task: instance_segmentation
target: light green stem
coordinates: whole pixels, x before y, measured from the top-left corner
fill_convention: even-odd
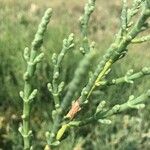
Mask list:
[[[40,48],[43,42],[43,37],[46,30],[47,25],[50,19],[52,11],[53,10],[49,9],[45,12],[44,18],[43,16],[41,23],[38,28],[38,30],[32,43],[32,47],[30,53],[28,48],[25,49],[24,54],[25,59],[27,62],[27,69],[24,75],[24,82],[25,80],[24,87],[24,91],[22,91],[21,90],[20,95],[23,100],[23,113],[22,118],[23,120],[22,127],[19,128],[19,132],[20,130],[22,137],[23,135],[24,146],[24,150],[28,150],[32,149],[31,142],[31,138],[32,132],[30,128],[30,119],[31,103],[34,98],[35,98],[37,92],[36,88],[34,91],[33,89],[31,81],[32,81],[36,67],[37,63],[38,63],[42,60],[43,56],[43,53],[42,53],[38,55],[39,52],[38,51]]]
[[[71,126],[82,126],[86,125],[90,123],[94,123],[98,121],[100,119],[104,119],[109,117],[115,114],[118,114],[124,111],[129,109],[133,109],[133,107],[142,103],[148,99],[150,98],[150,90],[147,91],[147,92],[136,98],[132,100],[128,100],[128,101],[122,104],[115,105],[115,106],[111,108],[113,109],[109,109],[101,113],[97,113],[97,114],[91,117],[81,121],[72,121],[68,124]]]

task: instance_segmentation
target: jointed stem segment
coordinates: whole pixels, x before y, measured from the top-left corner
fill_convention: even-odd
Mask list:
[[[127,0],[123,0],[123,7],[121,15],[121,26],[115,40],[108,49],[102,60],[98,64],[93,74],[90,79],[86,85],[83,89],[78,99],[72,103],[74,96],[82,79],[86,73],[90,65],[91,60],[94,55],[93,51],[94,47],[89,45],[88,36],[88,23],[91,15],[95,7],[96,0],[89,0],[85,7],[84,14],[80,19],[81,27],[81,31],[83,39],[83,47],[85,55],[83,59],[80,63],[70,84],[67,92],[62,101],[60,101],[60,95],[63,89],[64,83],[62,82],[59,84],[60,67],[63,59],[68,50],[74,47],[73,38],[73,34],[70,34],[68,38],[63,41],[63,47],[59,55],[54,54],[52,59],[54,67],[52,83],[48,83],[48,90],[52,93],[55,105],[55,110],[53,110],[52,115],[54,123],[51,131],[46,133],[47,139],[48,144],[45,149],[49,149],[49,145],[52,146],[57,146],[60,142],[66,130],[72,126],[82,126],[91,123],[99,121],[101,123],[110,123],[112,122],[106,118],[112,115],[119,113],[130,108],[140,108],[144,106],[143,102],[150,97],[150,91],[147,92],[136,98],[135,99],[132,95],[127,102],[123,104],[118,104],[111,108],[104,108],[106,103],[105,101],[100,102],[94,114],[90,115],[92,116],[81,121],[74,121],[76,115],[78,111],[82,110],[82,106],[89,101],[90,97],[97,86],[112,85],[121,83],[125,82],[129,83],[133,83],[133,80],[141,77],[142,76],[150,74],[150,68],[143,68],[142,71],[133,74],[133,70],[131,70],[123,77],[115,79],[110,82],[105,80],[106,76],[111,69],[113,64],[120,59],[124,57],[127,52],[128,44],[135,43],[144,42],[150,40],[149,35],[138,39],[135,37],[142,31],[147,29],[146,22],[150,15],[150,0],[135,0],[132,9],[128,9]],[[37,63],[41,61],[44,55],[43,53],[38,54],[38,49],[39,50],[43,42],[43,38],[46,28],[51,17],[52,11],[50,8],[45,13],[41,23],[38,28],[38,30],[32,43],[31,49],[30,53],[28,48],[25,48],[24,53],[24,57],[27,63],[27,67],[26,71],[24,75],[24,90],[20,92],[20,95],[23,100],[23,116],[22,114],[23,123],[19,130],[23,136],[24,146],[24,150],[32,149],[31,142],[31,138],[32,132],[30,128],[30,117],[31,103],[37,94],[37,90],[33,88],[31,82],[35,72]],[[141,5],[143,8],[141,15],[135,24],[131,20],[133,16],[137,14]],[[69,106],[73,103],[69,113],[67,113]]]
[[[111,68],[112,62],[111,58],[109,61],[108,59],[108,63],[107,61],[103,69],[97,78],[93,86],[87,96],[87,100],[89,98],[96,86],[99,86],[102,78],[106,75],[107,71]]]
[[[129,100],[126,102],[122,104],[118,104],[113,107],[110,109],[103,109],[104,106],[105,108],[105,104],[99,112],[97,112],[91,117],[81,121],[72,121],[69,123],[70,127],[73,126],[83,126],[88,124],[91,123],[97,122],[99,119],[104,120],[104,119],[109,117],[113,115],[124,111],[128,109],[133,108],[138,109],[143,107],[145,105],[141,104],[148,99],[150,98],[150,90],[147,91],[147,92],[143,94],[136,98],[132,97],[134,96],[129,97]]]
[[[64,39],[63,42],[63,47],[59,55],[57,57],[55,53],[54,53],[52,57],[52,61],[54,66],[53,77],[52,83],[48,83],[48,88],[51,93],[52,93],[55,105],[56,110],[58,107],[59,109],[60,104],[60,100],[59,98],[60,94],[62,91],[64,86],[64,82],[61,82],[59,85],[58,81],[60,73],[60,67],[63,60],[67,52],[74,47],[74,43],[73,42],[74,38],[74,34],[72,33],[71,33],[68,38],[69,39]]]
[[[136,1],[132,9],[128,10],[127,4],[127,0],[123,0],[123,7],[121,19],[122,21],[121,27],[113,44],[108,48],[107,52],[99,63],[93,75],[83,90],[82,89],[81,95],[78,100],[80,105],[88,101],[93,91],[97,85],[102,86],[103,86],[103,81],[105,77],[109,72],[113,64],[114,63],[123,57],[124,57],[127,52],[127,48],[129,44],[133,41],[138,34],[143,31],[143,29],[145,26],[146,21],[150,16],[150,4],[149,0],[142,1]],[[74,81],[78,78],[74,78],[70,85],[70,89],[69,90],[64,98],[60,108],[56,116],[56,118],[54,122],[53,128],[51,132],[50,138],[47,142],[51,145],[54,145],[56,136],[63,129],[63,133],[65,132],[65,128],[61,127],[60,129],[60,125],[63,120],[64,113],[62,113],[67,111],[65,111],[71,103],[73,97],[73,93],[75,92],[78,81]],[[114,114],[114,109],[118,111],[115,112],[120,112],[129,108],[131,108],[131,106],[129,107],[128,103],[126,103],[121,105],[117,105],[111,110],[109,110],[102,115],[96,114],[93,119],[93,117],[89,118],[81,124],[85,124],[89,122],[92,122],[93,120],[102,119],[113,114]],[[87,38],[87,24],[90,16],[93,10],[89,12],[91,13],[83,14],[85,15],[81,20],[81,30],[84,37]],[[140,5],[144,5],[143,8],[141,15],[135,24],[131,23],[131,18],[138,12]],[[122,79],[115,80],[115,83],[129,80],[135,79],[143,75],[143,73],[138,73],[133,75],[132,75]],[[136,99],[129,104],[133,105],[131,104],[136,105],[136,104],[141,102],[146,99],[148,95],[147,94],[145,95],[147,96],[143,95],[141,97]],[[86,42],[86,46],[85,45],[84,47],[86,51],[87,54],[89,50],[90,49],[86,48],[88,42]],[[85,13],[87,9],[88,11],[89,4],[86,6]],[[72,120],[69,124],[69,121],[67,124],[71,125],[73,123]],[[92,5],[96,3],[93,1]],[[104,121],[100,120],[100,123]],[[110,122],[105,120],[104,122],[108,122]],[[83,45],[85,44],[84,40]],[[94,8],[93,6],[92,9]],[[63,135],[62,133],[61,136]]]
[[[149,75],[150,73],[150,68],[146,67],[145,66],[142,70],[133,74],[133,70],[132,69],[128,71],[126,75],[122,77],[115,79],[114,79],[111,81],[110,82],[108,81],[101,83],[104,85],[108,85],[108,86],[112,85],[116,85],[122,83],[133,83],[135,79],[138,79],[146,75]]]
[[[95,6],[95,4],[96,0],[88,0],[88,2],[85,6],[84,8],[84,12],[83,16],[80,17],[79,22],[80,20],[80,25],[81,33],[83,38],[82,53],[84,53],[84,54],[89,52],[90,51],[90,47],[88,39],[88,25],[90,17],[94,10]]]
[[[32,47],[30,53],[28,48],[25,48],[24,53],[24,57],[27,63],[27,70],[24,75],[24,91],[22,91],[21,90],[20,95],[23,100],[23,116],[22,114],[23,123],[21,127],[19,129],[20,132],[23,137],[24,145],[24,150],[27,150],[32,149],[31,142],[31,138],[32,132],[30,128],[30,117],[31,103],[35,97],[37,93],[37,92],[36,88],[34,91],[31,82],[32,78],[33,78],[37,63],[39,63],[42,59],[44,55],[45,54],[41,53],[38,56],[38,50],[41,46],[43,42],[43,37],[46,30],[47,25],[49,22],[52,12],[51,8],[50,10],[49,8],[45,13],[44,18],[43,16],[42,21],[38,28],[38,30],[32,43]]]
[[[50,134],[50,137],[47,137],[47,141],[49,145],[55,145],[55,140],[57,132],[61,125],[62,117],[63,119],[64,112],[66,112],[66,108],[68,108],[71,103],[73,97],[75,92],[77,89],[80,83],[82,78],[84,75],[90,64],[91,59],[93,58],[94,54],[95,53],[91,52],[87,54],[80,63],[79,66],[75,72],[74,78],[73,79],[70,84],[69,89],[67,92],[59,109],[57,109],[56,116],[55,118],[53,127]]]
[[[103,60],[101,61],[99,65],[95,71],[93,76],[92,78],[85,88],[86,93],[92,93],[90,92],[91,90],[93,91],[96,86],[95,87],[95,83],[96,83],[102,79],[105,75],[105,68],[110,69],[112,64],[116,61],[122,57],[122,54],[126,53],[127,49],[127,47],[136,36],[142,31],[141,29],[150,15],[150,9],[145,2],[145,6],[141,15],[141,16],[135,25],[128,34],[124,37],[122,39],[118,45],[118,39],[121,37],[117,37],[115,42],[110,47],[105,55]],[[84,91],[82,95],[81,93],[81,100],[82,102],[86,101],[89,96],[84,95]],[[109,62],[110,59],[111,61],[111,63],[107,63]],[[93,84],[94,82],[94,86]]]

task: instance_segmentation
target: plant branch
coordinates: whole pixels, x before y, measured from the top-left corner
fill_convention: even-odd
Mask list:
[[[91,52],[87,54],[79,64],[79,66],[75,72],[74,77],[70,84],[67,92],[61,104],[60,108],[56,110],[55,115],[56,113],[55,117],[54,124],[50,134],[47,134],[47,142],[48,144],[53,146],[54,144],[55,146],[55,140],[57,132],[61,125],[61,123],[63,116],[71,103],[74,95],[80,83],[82,78],[85,74],[88,68],[89,68],[90,62],[94,55],[94,54],[95,53]]]
[[[90,47],[88,39],[88,25],[90,17],[93,12],[95,8],[95,4],[96,0],[88,0],[88,2],[85,6],[84,8],[84,12],[83,16],[81,16],[79,20],[80,22],[80,27],[83,39],[83,42],[82,53],[86,53],[90,51]]]
[[[61,82],[59,85],[58,81],[60,73],[60,67],[64,57],[68,51],[74,47],[73,38],[74,40],[74,35],[75,34],[71,33],[68,38],[69,39],[64,39],[63,42],[63,47],[59,55],[57,57],[55,53],[54,53],[52,57],[52,61],[54,66],[53,77],[52,83],[48,83],[48,87],[49,91],[52,93],[54,100],[56,110],[58,107],[59,109],[60,103],[60,102],[59,98],[60,94],[62,91],[64,86],[64,82]]]
[[[150,35],[146,36],[144,36],[140,38],[136,38],[132,40],[132,42],[133,44],[137,44],[145,42],[150,41]]]
[[[24,90],[20,92],[20,95],[23,100],[23,116],[22,114],[23,123],[21,127],[19,127],[19,130],[23,138],[24,144],[24,150],[28,150],[31,149],[31,138],[32,132],[30,128],[30,117],[31,103],[35,97],[37,93],[37,90],[35,89],[33,90],[32,86],[31,81],[34,75],[36,68],[37,63],[39,63],[42,59],[44,55],[45,54],[41,53],[38,56],[38,51],[40,48],[43,42],[43,37],[46,30],[47,24],[48,24],[51,17],[52,11],[51,9],[48,9],[45,13],[40,24],[38,28],[38,30],[32,43],[31,51],[29,53],[29,49],[27,48],[25,48],[24,53],[24,57],[27,63],[27,69],[24,75]]]
[[[146,75],[150,75],[150,68],[146,67],[145,66],[142,70],[133,74],[133,70],[129,70],[125,76],[115,79],[114,79],[111,81],[105,81],[102,83],[105,87],[105,85],[111,86],[109,85],[116,85],[122,83],[133,83],[134,81],[135,80],[140,78]]]
[[[69,111],[69,115],[73,109],[76,110],[76,108],[80,108],[80,107],[83,103],[87,103],[93,91],[97,85],[97,84],[101,83],[109,72],[113,64],[114,63],[125,56],[127,52],[128,45],[131,44],[132,40],[141,32],[143,31],[143,27],[144,27],[147,20],[150,16],[150,1],[148,0],[142,1],[141,4],[143,4],[143,9],[141,14],[139,18],[136,22],[131,28],[127,30],[127,25],[128,21],[127,19],[128,15],[127,14],[127,10],[126,1],[124,0],[124,8],[123,6],[124,11],[122,13],[122,25],[120,30],[119,31],[115,40],[108,49],[102,60],[98,63],[97,67],[94,72],[94,73],[87,84],[83,89],[81,93],[81,95],[73,105]],[[56,111],[56,115],[51,133],[48,134],[48,140],[47,140],[49,145],[57,146],[60,142],[61,138],[72,122],[65,124],[64,123],[61,127],[61,123],[65,120],[63,120],[63,116],[66,111],[71,104],[75,91],[76,91],[81,79],[81,77],[85,71],[83,65],[81,65],[77,70],[75,74],[75,76],[70,84],[69,90],[66,94],[60,107],[61,108]],[[113,108],[108,110],[103,113],[99,113],[87,119],[84,124],[88,122],[92,122],[99,119],[103,119],[114,114],[135,106],[135,107],[140,103],[144,101],[144,100],[150,96],[149,92],[145,93],[147,94],[144,94],[130,102],[122,104],[123,105],[117,105]],[[131,77],[136,78],[139,77],[139,74],[135,75]],[[84,58],[81,64],[88,58],[85,59]],[[123,35],[122,30],[125,31]],[[88,54],[84,56],[88,56],[90,54],[86,53]],[[72,119],[72,115],[71,115],[70,120]],[[87,33],[85,31],[85,37]],[[78,112],[77,110],[76,113]]]
[[[101,60],[93,75],[91,79],[87,85],[83,90],[81,94],[80,102],[82,103],[88,99],[92,92],[95,88],[98,82],[99,82],[105,77],[108,72],[108,71],[111,67],[113,63],[121,58],[125,55],[127,51],[127,47],[131,42],[141,31],[141,29],[148,18],[149,18],[150,14],[150,7],[145,1],[145,6],[140,17],[137,22],[128,34],[121,40],[119,44],[118,43],[118,39],[113,43],[107,51],[108,51],[104,56],[102,62]]]
[[[102,105],[101,103],[101,110],[100,108],[98,112],[97,112],[91,117],[81,121],[73,121],[68,124],[71,126],[82,126],[86,125],[90,123],[94,123],[95,121],[99,121],[99,119],[101,123],[103,119],[106,124],[106,122],[105,118],[107,118],[115,114],[118,114],[129,109],[139,109],[144,107],[144,106],[143,102],[150,98],[150,90],[147,91],[147,92],[143,94],[136,98],[133,97],[135,96],[130,96],[128,101],[122,104],[118,104],[114,106],[110,109],[111,108],[107,109],[104,109],[105,105]]]

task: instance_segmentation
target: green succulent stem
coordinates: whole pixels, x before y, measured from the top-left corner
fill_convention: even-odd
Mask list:
[[[109,117],[113,115],[118,114],[129,109],[134,109],[132,108],[140,109],[140,106],[143,106],[141,105],[139,105],[148,99],[150,98],[150,90],[147,91],[147,92],[143,94],[136,98],[134,98],[130,100],[130,99],[126,102],[122,104],[118,104],[114,106],[113,107],[103,111],[99,113],[97,113],[91,117],[81,121],[72,121],[68,124],[71,126],[82,126],[86,125],[90,123],[94,123],[98,121],[100,118],[101,120]]]
[[[82,61],[79,64],[79,66],[75,72],[74,77],[69,86],[69,89],[66,94],[61,104],[60,108],[57,109],[56,115],[53,127],[50,133],[50,135],[47,139],[48,144],[53,146],[53,142],[55,141],[56,135],[61,125],[61,122],[63,118],[64,114],[70,105],[72,101],[72,99],[80,83],[80,82],[86,71],[89,67],[91,59],[93,58],[94,54],[95,53],[91,52],[87,54],[86,54]]]
[[[55,105],[56,110],[60,105],[60,97],[59,99],[60,93],[61,93],[63,89],[64,84],[62,81],[59,85],[59,82],[60,70],[61,64],[64,58],[68,51],[74,47],[74,43],[73,42],[74,38],[74,34],[72,33],[71,33],[68,38],[63,40],[63,47],[61,51],[58,55],[57,57],[55,53],[54,53],[52,57],[53,64],[54,66],[53,77],[52,84],[50,83],[48,84],[48,88],[51,93],[52,93]]]
[[[113,64],[114,63],[123,57],[124,57],[127,52],[127,48],[128,46],[135,37],[141,32],[142,32],[142,28],[149,17],[150,15],[150,6],[146,4],[149,2],[145,0],[144,5],[145,5],[141,14],[141,15],[133,27],[125,34],[121,35],[122,31],[120,29],[117,35],[116,39],[113,44],[109,47],[106,53],[103,58],[98,65],[93,75],[86,86],[83,89],[79,98],[79,103],[82,104],[85,102],[88,102],[88,100],[96,86],[98,86],[96,85],[102,82],[105,77],[109,72]],[[65,99],[66,104],[64,106],[62,110],[65,110],[67,107],[69,103],[68,103],[71,99],[72,101],[72,97],[68,97],[68,99]],[[119,110],[125,110],[126,107],[127,109],[126,105],[121,105],[121,109]],[[53,136],[58,130],[58,126],[55,128],[55,132],[53,132]],[[58,118],[58,121],[60,121],[62,117],[61,114]],[[126,17],[127,13],[126,15],[127,11],[123,13],[124,17]],[[135,79],[137,75],[138,77],[139,75],[139,74],[134,75],[134,77]],[[90,118],[88,119],[90,120],[92,120],[96,117],[92,118],[94,117]],[[126,18],[124,19],[123,17],[123,21],[128,21],[127,20]],[[123,30],[126,31],[128,31],[123,27],[124,28]],[[126,6],[124,6],[124,9],[126,9]],[[59,124],[57,122],[56,125],[58,125]],[[126,3],[126,1],[123,2]],[[127,24],[126,27],[127,29]],[[55,137],[54,135],[53,138]],[[87,121],[84,122],[87,122],[88,120]],[[53,125],[55,126],[55,124]],[[61,128],[60,129],[61,131]]]
[[[126,35],[127,31],[126,32],[127,26],[127,0],[122,0],[123,6],[121,16],[121,26],[122,36]]]
[[[105,81],[101,84],[105,86],[106,85],[110,86],[111,85],[116,85],[122,83],[133,83],[134,81],[135,80],[140,78],[146,75],[150,75],[150,68],[149,67],[145,67],[140,71],[133,74],[134,73],[130,72],[132,73],[128,75],[127,73],[125,76],[119,78],[113,79],[111,80],[113,81],[106,81],[105,83]],[[131,71],[132,71],[132,70],[128,70]]]
[[[88,99],[94,89],[95,89],[97,82],[103,81],[102,80],[106,75],[107,71],[110,69],[114,62],[115,62],[121,58],[126,54],[128,45],[129,45],[134,38],[141,32],[141,29],[150,15],[150,8],[148,7],[146,2],[145,1],[145,6],[140,17],[129,33],[121,40],[119,44],[118,43],[118,39],[121,37],[117,37],[115,41],[110,47],[107,51],[107,52],[104,56],[102,62],[101,60],[95,71],[91,79],[87,85],[84,89],[84,90],[81,94],[80,102],[82,103]],[[88,95],[84,94],[86,93],[90,93]]]
[[[150,35],[146,36],[144,36],[140,38],[133,39],[132,42],[132,43],[136,44],[145,42],[150,41]]]
[[[90,47],[88,37],[88,26],[91,14],[92,14],[95,8],[95,4],[96,0],[88,0],[88,1],[84,8],[84,12],[83,16],[81,16],[79,20],[80,22],[80,28],[83,39],[83,44],[82,46],[84,50],[84,53],[88,53],[90,51]]]
[[[24,57],[27,63],[27,67],[26,71],[24,75],[24,90],[20,92],[20,95],[23,100],[23,113],[22,117],[23,121],[22,125],[19,129],[20,132],[23,137],[24,145],[24,150],[28,150],[32,149],[31,142],[32,130],[31,132],[30,125],[30,119],[31,103],[35,97],[37,93],[37,89],[33,89],[31,81],[32,81],[36,68],[37,63],[39,63],[42,59],[44,55],[45,54],[41,53],[38,56],[38,48],[39,50],[43,42],[43,37],[46,30],[47,25],[50,19],[52,12],[51,8],[50,10],[49,8],[45,13],[40,25],[39,24],[38,30],[32,43],[31,51],[29,53],[29,49],[27,48],[25,48],[24,53]]]
[[[136,37],[137,35],[143,31],[143,27],[145,28],[146,21],[150,16],[150,0],[136,1],[132,9],[128,12],[127,1],[123,0],[123,6],[121,18],[121,28],[118,33],[115,40],[110,46],[105,54],[98,64],[93,74],[86,85],[83,89],[77,101],[78,101],[81,106],[83,106],[82,104],[89,102],[89,98],[99,83],[99,86],[103,86],[103,82],[105,78],[110,71],[114,63],[124,57],[127,53],[128,47]],[[65,114],[72,102],[74,97],[74,93],[75,93],[85,72],[88,68],[91,57],[90,49],[85,48],[86,54],[84,58],[81,62],[75,73],[74,77],[71,82],[69,86],[68,90],[60,106],[56,111],[56,114],[53,126],[51,131],[48,135],[47,139],[47,143],[52,146],[57,146],[60,142],[63,135],[67,129],[71,126],[76,126],[85,125],[94,122],[98,120],[101,122],[110,123],[110,121],[105,119],[110,116],[121,112],[130,108],[137,108],[142,105],[138,105],[143,102],[150,97],[150,92],[145,93],[137,98],[131,100],[129,99],[127,103],[115,105],[113,108],[101,110],[103,111],[98,113],[99,109],[98,109],[93,116],[82,121],[75,121],[65,120]],[[81,24],[81,31],[86,42],[86,46],[90,47],[87,41],[87,34],[88,36],[87,27],[89,18],[93,10],[95,5],[95,1],[89,0],[89,2],[85,8],[85,13],[81,19],[80,18]],[[116,79],[114,83],[105,82],[108,84],[118,84],[122,82],[131,82],[135,79],[145,75],[149,74],[149,67],[148,70],[144,70],[144,69],[140,72],[130,75],[129,74],[122,78]],[[142,4],[142,12],[140,16],[137,21],[133,24],[129,26],[132,17],[136,14]],[[62,124],[65,122],[67,124]],[[93,6],[90,8],[89,6]]]

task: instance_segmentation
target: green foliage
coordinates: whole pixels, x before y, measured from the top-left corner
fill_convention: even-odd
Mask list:
[[[137,56],[141,58],[143,57],[135,53],[133,54],[127,49],[132,49],[129,45],[137,43],[143,43],[149,41],[149,35],[141,36],[140,33],[144,34],[149,32],[148,19],[150,15],[150,6],[148,0],[134,0],[131,9],[126,0],[122,0],[121,24],[120,28],[116,36],[114,41],[105,53],[103,57],[99,56],[103,53],[96,50],[103,47],[103,43],[95,47],[94,42],[90,42],[91,35],[89,31],[89,25],[90,17],[95,8],[95,0],[89,0],[85,6],[84,13],[80,20],[81,38],[81,43],[79,42],[78,33],[68,35],[68,28],[66,31],[66,26],[56,27],[52,24],[48,29],[45,39],[44,36],[51,14],[51,9],[47,9],[30,48],[25,48],[23,56],[27,64],[27,70],[24,75],[23,83],[21,77],[25,67],[21,60],[22,54],[21,50],[25,45],[29,45],[35,31],[35,26],[31,32],[25,32],[27,26],[30,27],[35,24],[32,20],[28,21],[28,17],[21,17],[21,22],[17,26],[19,34],[16,37],[15,41],[11,40],[15,37],[7,32],[0,44],[2,49],[9,49],[5,51],[1,51],[0,77],[1,76],[0,82],[1,88],[0,96],[2,105],[0,112],[4,112],[7,107],[7,112],[6,116],[9,116],[5,124],[5,118],[0,116],[0,148],[9,149],[26,149],[49,149],[55,147],[58,149],[99,149],[99,144],[104,149],[149,149],[148,142],[149,134],[148,127],[149,125],[148,106],[144,110],[145,104],[150,96],[149,89],[146,93],[142,90],[149,88],[149,81],[150,67],[143,67],[138,60]],[[24,90],[19,93],[23,101],[23,114],[20,119],[21,113],[19,98],[17,93],[24,83]],[[14,115],[7,105],[9,102],[18,107],[19,112]],[[12,45],[13,52],[9,53],[10,47],[5,45],[9,40]],[[16,29],[13,32],[7,24],[4,28],[11,31],[14,36]],[[23,138],[22,142],[17,129],[20,124],[19,130]],[[125,111],[132,116],[132,115],[137,117],[124,116]],[[129,53],[130,55],[123,60],[124,56]],[[61,42],[66,35],[68,37]],[[142,10],[141,15],[138,14]],[[21,39],[25,39],[22,43]],[[127,71],[126,75],[122,75]],[[131,63],[127,64],[128,60]],[[135,60],[132,59],[133,55]],[[135,68],[134,70],[129,68]],[[15,58],[17,55],[18,59]],[[141,79],[143,77],[146,79]]]
[[[44,57],[44,53],[40,53],[38,56],[38,50],[41,46],[43,42],[43,36],[46,30],[47,25],[49,22],[52,12],[51,8],[50,10],[49,8],[45,13],[44,17],[43,17],[41,22],[38,28],[38,30],[32,43],[31,53],[29,50],[29,48],[25,48],[24,51],[24,59],[26,60],[27,64],[27,69],[25,73],[24,74],[24,90],[20,92],[20,96],[23,100],[23,113],[22,117],[23,123],[21,127],[19,127],[19,131],[21,134],[23,138],[24,142],[24,150],[27,150],[32,149],[30,142],[32,132],[30,129],[30,119],[31,103],[37,94],[37,89],[32,89],[32,85],[31,81],[35,72],[36,66],[42,59]]]

